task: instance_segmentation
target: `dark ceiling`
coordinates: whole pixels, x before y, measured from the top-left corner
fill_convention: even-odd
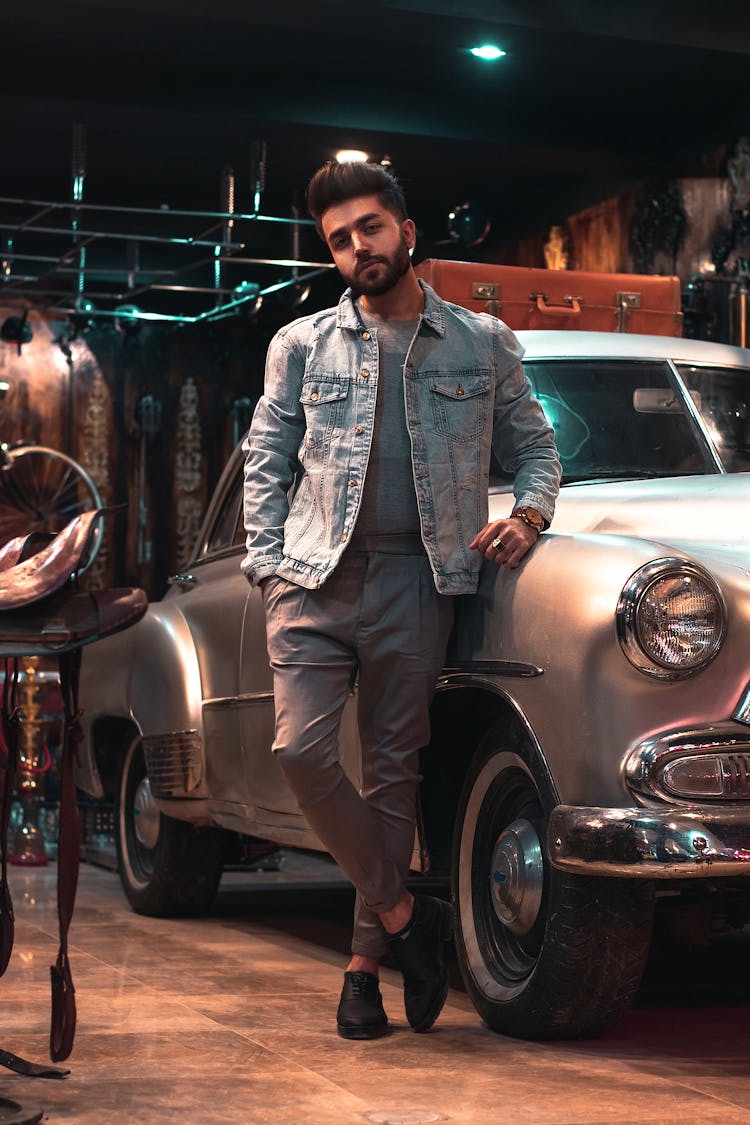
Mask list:
[[[122,206],[124,212],[79,212],[79,229],[144,234],[138,244],[92,241],[84,290],[99,292],[109,282],[122,300],[127,284],[154,280],[157,270],[182,268],[162,236],[217,235],[208,220],[174,217],[174,210],[221,211],[221,174],[227,164],[235,170],[235,210],[252,211],[253,142],[265,142],[267,158],[262,212],[287,217],[311,173],[340,146],[363,148],[376,160],[388,155],[405,188],[424,246],[431,252],[447,234],[447,212],[467,199],[486,210],[500,246],[647,178],[722,173],[722,157],[750,127],[750,24],[746,4],[625,0],[462,0],[384,0],[380,2],[265,0],[15,0],[3,20],[3,64],[0,69],[2,145],[0,229],[27,258],[12,262],[5,291],[34,287],[18,277],[47,276],[48,300],[64,302],[62,273],[32,257],[55,259],[70,249],[70,239],[14,230],[21,221],[52,228],[71,225],[71,212],[19,207],[7,199],[66,202],[72,199],[71,140],[74,125],[86,126],[84,203]],[[245,222],[231,236],[243,242],[245,256],[289,257],[293,247],[289,226]],[[497,42],[508,54],[495,65],[477,61],[466,49],[485,41]],[[323,247],[307,229],[298,248],[303,258],[321,258]],[[75,286],[77,253],[62,263]],[[134,206],[164,210],[156,215],[130,213]],[[119,254],[120,275],[104,276]]]

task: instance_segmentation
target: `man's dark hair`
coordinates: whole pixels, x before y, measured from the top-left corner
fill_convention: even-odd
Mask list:
[[[361,196],[376,195],[381,205],[392,213],[401,222],[408,217],[404,193],[394,176],[379,164],[356,162],[340,163],[333,161],[324,165],[314,174],[307,187],[306,199],[308,210],[315,222],[318,233],[322,235],[321,221],[326,210],[333,206]]]

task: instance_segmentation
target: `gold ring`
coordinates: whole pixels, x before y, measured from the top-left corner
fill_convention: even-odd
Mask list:
[[[502,549],[503,545],[501,538],[497,537],[491,541],[491,547],[497,550]]]

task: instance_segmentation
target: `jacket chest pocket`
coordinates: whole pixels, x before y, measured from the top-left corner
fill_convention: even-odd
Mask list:
[[[468,374],[435,375],[429,378],[430,399],[434,424],[438,432],[457,441],[470,441],[476,439],[486,428],[490,406],[491,375],[487,372]]]
[[[304,383],[300,397],[300,402],[304,409],[306,424],[305,447],[310,455],[319,455],[325,451],[333,434],[342,425],[349,389],[349,382],[320,379],[312,379]]]

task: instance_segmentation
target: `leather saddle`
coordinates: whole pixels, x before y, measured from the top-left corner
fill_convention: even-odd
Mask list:
[[[77,516],[55,536],[36,533],[15,538],[0,547],[0,658],[5,658],[0,735],[0,977],[7,967],[13,946],[14,916],[7,880],[7,836],[18,756],[20,714],[14,700],[19,656],[55,656],[58,660],[65,721],[60,763],[61,787],[58,850],[58,906],[60,942],[56,964],[51,967],[52,1007],[50,1054],[53,1062],[67,1058],[72,1049],[76,1020],[75,994],[68,957],[67,935],[75,901],[80,847],[80,829],[75,789],[74,749],[82,737],[78,704],[78,680],[83,646],[136,623],[145,613],[149,602],[143,590],[131,587],[86,591],[79,588],[78,577],[85,567],[104,512],[98,509]],[[0,1049],[0,1064],[28,1076],[63,1078],[69,1071],[35,1064]]]
[[[61,655],[135,623],[145,612],[148,604],[145,593],[138,588],[112,588],[91,592],[78,590],[77,575],[85,567],[98,525],[104,514],[100,509],[78,515],[54,537],[37,533],[12,539],[0,549],[0,656]]]

